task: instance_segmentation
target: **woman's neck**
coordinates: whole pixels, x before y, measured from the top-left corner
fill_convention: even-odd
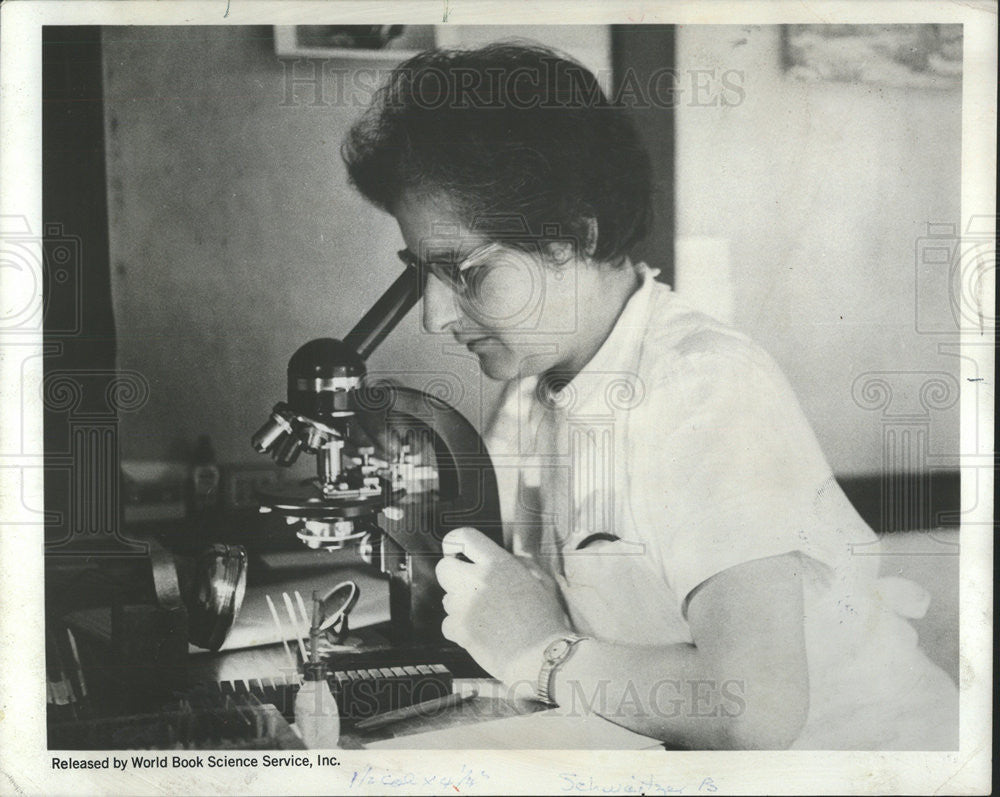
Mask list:
[[[569,357],[550,369],[542,377],[552,389],[558,390],[574,378],[593,358],[610,335],[629,300],[642,284],[639,268],[626,257],[621,264],[579,265],[579,276],[582,283],[577,313],[579,325]]]

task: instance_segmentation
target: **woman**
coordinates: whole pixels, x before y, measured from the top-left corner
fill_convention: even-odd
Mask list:
[[[447,615],[441,630],[511,688],[546,702],[589,710],[675,746],[706,748],[932,749],[957,745],[957,689],[919,649],[906,616],[919,616],[925,593],[909,582],[876,578],[877,557],[852,555],[859,545],[870,555],[878,541],[843,496],[786,381],[771,359],[743,335],[683,306],[647,265],[630,261],[627,252],[645,234],[650,205],[649,166],[634,130],[584,68],[543,48],[505,43],[478,50],[424,53],[399,66],[343,146],[351,180],[365,196],[397,218],[404,242],[403,260],[427,271],[423,311],[425,329],[467,345],[487,375],[507,384],[487,440],[504,499],[504,549],[473,529],[454,530],[445,539],[447,555],[437,569]]]

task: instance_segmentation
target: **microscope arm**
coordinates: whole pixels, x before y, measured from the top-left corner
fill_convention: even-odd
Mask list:
[[[412,429],[429,434],[435,455],[438,478],[438,507],[432,528],[420,535],[407,535],[407,540],[396,540],[408,552],[441,556],[440,539],[450,530],[463,526],[474,526],[502,546],[502,533],[497,482],[490,458],[481,437],[472,425],[458,411],[434,396],[406,387],[377,382],[363,387],[355,393],[355,415],[365,429],[404,432]]]
[[[388,434],[413,430],[427,434],[435,455],[439,489],[435,500],[427,501],[420,495],[387,508],[380,517],[382,570],[390,576],[390,609],[393,620],[393,636],[396,644],[413,645],[441,640],[440,626],[444,616],[442,604],[443,592],[437,582],[434,568],[442,553],[441,541],[446,532],[462,526],[474,526],[499,545],[503,543],[497,483],[492,465],[482,440],[472,425],[457,411],[441,400],[420,391],[396,385],[376,383],[362,386],[355,394],[355,413],[367,428],[383,429]]]

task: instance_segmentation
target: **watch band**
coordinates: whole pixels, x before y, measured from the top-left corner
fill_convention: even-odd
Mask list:
[[[545,704],[552,706],[558,705],[552,698],[555,673],[570,657],[579,643],[592,638],[573,634],[569,634],[553,640],[546,648],[543,654],[543,663],[539,673],[536,691],[538,699]]]

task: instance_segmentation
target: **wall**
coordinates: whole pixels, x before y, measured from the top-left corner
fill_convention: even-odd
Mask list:
[[[959,90],[896,89],[867,85],[794,82],[781,73],[777,27],[682,27],[677,32],[678,69],[683,76],[694,69],[741,71],[744,101],[729,107],[694,105],[691,92],[681,98],[676,115],[678,237],[708,238],[706,251],[729,253],[729,264],[718,264],[720,304],[730,304],[734,322],[762,343],[778,359],[796,390],[837,474],[877,473],[883,468],[882,415],[852,401],[853,380],[869,371],[944,371],[958,378],[958,360],[937,348],[947,338],[918,334],[915,329],[916,249],[928,223],[959,223],[961,98]],[[929,451],[924,465],[955,463],[944,456],[958,453],[958,404],[949,409],[929,411]],[[949,316],[947,280],[939,279],[922,286],[921,313]],[[922,410],[915,395],[920,377],[890,377],[896,393],[891,411]],[[678,251],[677,289],[683,294],[686,273],[692,286],[702,281],[692,272],[699,258],[680,262],[694,247]],[[892,460],[890,466],[907,468],[907,462]]]
[[[141,371],[151,384],[149,404],[121,420],[124,459],[185,459],[198,434],[211,434],[220,461],[266,461],[250,450],[249,437],[284,393],[287,358],[305,341],[322,336],[342,337],[399,273],[400,235],[393,220],[368,205],[348,186],[338,150],[342,137],[368,100],[375,71],[392,65],[376,62],[301,63],[294,69],[297,77],[321,76],[321,88],[301,84],[286,103],[285,67],[275,56],[269,27],[104,28],[109,204],[114,305],[119,336],[119,367]],[[496,387],[481,376],[473,355],[420,334],[419,313],[414,310],[369,360],[371,371],[391,370],[405,383],[418,387],[433,379],[447,383],[445,394],[480,428],[495,401]],[[592,68],[607,71],[610,63],[607,28],[494,26],[447,31],[450,44],[525,35],[574,53]],[[346,103],[332,68],[350,69],[363,87]]]
[[[110,239],[120,366],[144,372],[151,384],[150,402],[139,412],[122,416],[124,458],[182,458],[198,434],[210,433],[223,461],[257,461],[247,438],[283,393],[286,358],[304,341],[321,336],[342,336],[398,273],[399,234],[392,219],[371,208],[347,186],[337,146],[369,93],[361,90],[353,104],[337,103],[339,82],[327,73],[317,105],[314,86],[302,85],[287,104],[284,66],[275,56],[269,27],[109,28],[104,29]],[[728,259],[708,289],[731,297],[733,320],[772,352],[789,376],[838,474],[874,473],[882,469],[881,416],[852,402],[851,383],[867,370],[957,371],[957,359],[938,353],[939,338],[914,333],[914,249],[928,222],[958,222],[960,98],[956,92],[791,82],[780,73],[777,28],[684,27],[677,29],[678,68],[742,70],[745,99],[737,106],[691,106],[689,92],[676,109],[678,235],[703,245],[679,247],[678,290],[695,287],[696,251]],[[464,414],[481,427],[497,392],[465,350],[439,351],[412,313],[371,359],[372,370],[408,370],[403,380],[416,386],[443,375]],[[526,36],[563,48],[605,74],[611,63],[606,27],[449,28],[451,42]],[[930,455],[957,451],[957,406],[931,414]],[[927,309],[948,316],[946,286],[937,284]],[[385,68],[385,63],[351,63],[362,70]],[[300,63],[295,75],[309,78],[311,69]],[[354,72],[371,85],[372,73]]]

